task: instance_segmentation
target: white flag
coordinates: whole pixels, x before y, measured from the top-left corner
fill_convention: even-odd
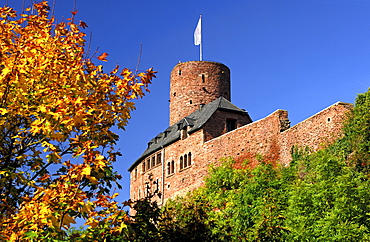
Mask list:
[[[202,23],[201,25],[201,18],[202,20],[201,16],[200,16],[197,26],[194,33],[194,44],[196,45],[200,45],[202,41],[201,27]]]

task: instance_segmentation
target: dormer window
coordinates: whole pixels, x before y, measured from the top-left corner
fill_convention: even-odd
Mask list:
[[[186,139],[188,136],[187,130],[188,126],[185,126],[181,131],[181,139]]]
[[[238,120],[234,119],[226,119],[226,132],[229,132],[235,129],[236,129],[236,121]]]

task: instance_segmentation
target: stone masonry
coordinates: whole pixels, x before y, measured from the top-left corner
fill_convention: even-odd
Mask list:
[[[148,193],[159,192],[162,196],[153,198],[161,205],[169,198],[184,195],[189,191],[201,186],[210,164],[219,164],[221,157],[232,157],[238,162],[248,159],[252,167],[257,164],[256,156],[261,155],[267,160],[288,165],[291,160],[291,150],[293,145],[308,146],[313,150],[317,150],[334,140],[341,132],[342,122],[353,105],[340,102],[336,103],[329,107],[292,127],[289,127],[288,111],[278,110],[264,118],[253,122],[246,111],[238,108],[230,102],[230,71],[225,65],[213,62],[197,61],[192,61],[178,64],[171,73],[170,108],[170,127],[158,135],[148,143],[148,149],[129,167],[130,177],[130,193],[131,199],[135,200],[145,197]]]

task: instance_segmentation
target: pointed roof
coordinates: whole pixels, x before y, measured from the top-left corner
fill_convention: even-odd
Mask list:
[[[202,128],[202,127],[211,117],[217,110],[228,112],[239,113],[245,115],[249,114],[244,110],[239,108],[223,97],[221,97],[205,105],[189,115],[168,128],[163,132],[159,134],[148,143],[148,147],[138,159],[129,167],[128,171],[130,171],[139,163],[145,158],[155,152],[175,142],[181,138],[181,133],[180,131],[186,127],[188,127],[188,133],[190,134]]]

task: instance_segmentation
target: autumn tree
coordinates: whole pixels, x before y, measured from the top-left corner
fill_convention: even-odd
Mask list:
[[[113,148],[119,136],[112,131],[112,127],[124,128],[134,107],[132,100],[143,96],[155,73],[152,69],[138,74],[126,69],[119,71],[118,66],[109,73],[104,73],[102,65],[95,65],[85,54],[85,35],[80,29],[87,27],[86,23],[75,21],[75,11],[67,22],[58,22],[50,15],[47,0],[34,5],[35,14],[28,9],[18,15],[15,10],[7,6],[0,8],[0,191],[0,240],[43,240],[63,238],[64,232],[76,218],[84,219],[87,227],[85,235],[86,241],[102,240],[106,234],[120,233],[125,226],[124,221],[127,217],[113,198],[118,194],[112,194],[110,188],[121,177],[114,172],[112,165],[119,153]],[[106,61],[107,54],[103,52],[98,61]],[[92,238],[97,232],[100,237]]]

